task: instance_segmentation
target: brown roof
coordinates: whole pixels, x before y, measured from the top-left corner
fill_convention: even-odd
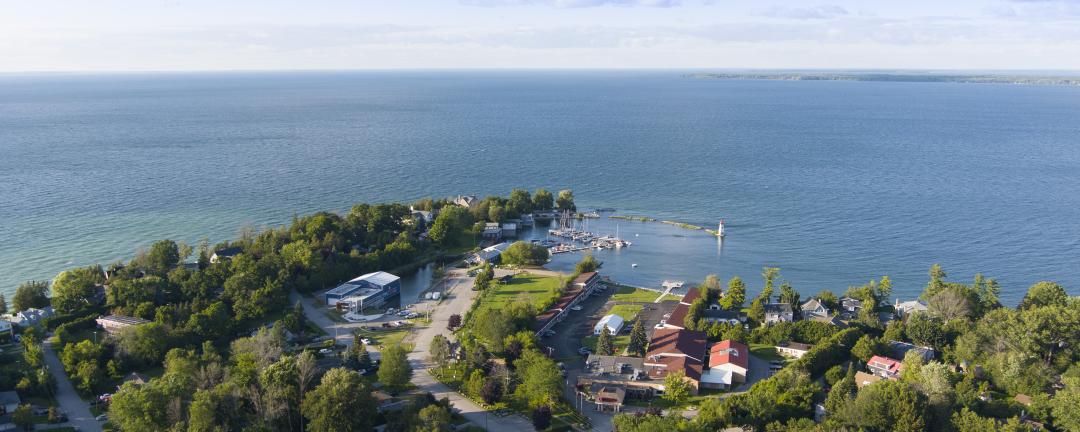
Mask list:
[[[733,364],[744,369],[748,369],[749,350],[747,346],[736,341],[730,340],[724,340],[713,345],[710,349],[710,368],[725,364]]]
[[[689,307],[685,304],[679,303],[675,308],[670,315],[665,321],[668,325],[676,327],[685,328],[685,319],[688,313]]]
[[[654,364],[664,365],[661,367],[649,368],[649,377],[656,379],[660,379],[666,376],[670,372],[681,370],[685,376],[695,381],[700,381],[703,370],[703,363],[696,359],[689,357],[673,356],[667,357],[660,357]]]
[[[589,272],[583,273],[579,275],[574,279],[573,284],[584,284],[597,275],[597,272],[593,271],[594,272]]]
[[[704,332],[679,329],[656,329],[649,344],[649,348],[646,358],[651,358],[655,356],[676,356],[683,355],[691,357],[699,361],[703,361],[706,350],[707,336]]]
[[[790,341],[788,342],[783,342],[777,345],[778,347],[782,347],[794,349],[804,351],[808,351],[814,346],[812,345],[798,342]]]
[[[690,289],[682,298],[681,303],[688,305],[692,303],[701,296],[701,290],[695,287]]]

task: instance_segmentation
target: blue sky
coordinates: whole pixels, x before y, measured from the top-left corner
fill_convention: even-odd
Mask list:
[[[103,71],[182,70],[461,68],[668,68],[691,69],[759,68],[1006,69],[1080,70],[1080,0],[741,1],[737,0],[325,0],[290,1],[276,0],[193,1],[185,0],[0,0],[0,71]]]

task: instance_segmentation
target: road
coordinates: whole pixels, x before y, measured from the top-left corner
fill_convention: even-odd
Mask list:
[[[69,421],[63,424],[49,425],[50,428],[56,427],[69,426],[77,427],[80,431],[102,431],[101,422],[95,420],[89,409],[89,405],[78,396],[61,363],[51,346],[51,342],[46,341],[42,346],[47,367],[56,380],[56,400],[60,408],[68,417]]]
[[[437,398],[447,398],[457,411],[472,423],[489,430],[502,431],[527,431],[533,429],[531,422],[518,415],[499,417],[488,414],[486,410],[434,379],[427,370],[432,366],[427,359],[431,342],[435,335],[441,334],[449,338],[453,336],[447,328],[449,317],[454,314],[464,315],[471,305],[476,294],[471,288],[473,284],[473,278],[467,276],[465,270],[453,269],[448,271],[447,278],[443,283],[443,299],[439,302],[429,301],[423,302],[422,306],[427,306],[431,312],[431,324],[421,328],[408,339],[414,344],[414,350],[407,356],[414,371],[411,381],[420,392],[430,392]],[[312,299],[303,297],[294,292],[291,296],[292,301],[300,300],[307,318],[331,334],[338,333],[338,343],[351,344],[350,330],[363,324],[337,323],[325,315],[319,306],[315,305]]]

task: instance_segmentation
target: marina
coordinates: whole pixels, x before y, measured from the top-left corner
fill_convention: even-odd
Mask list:
[[[582,220],[580,224],[576,223],[576,219],[568,212],[564,212],[560,218],[559,227],[548,230],[549,236],[570,240],[570,243],[561,243],[548,240],[542,244],[548,245],[552,254],[587,250],[592,249],[602,250],[607,249],[619,249],[630,246],[632,243],[619,237],[617,225],[615,235],[602,235],[589,231],[587,218]],[[600,218],[598,212],[596,218]]]

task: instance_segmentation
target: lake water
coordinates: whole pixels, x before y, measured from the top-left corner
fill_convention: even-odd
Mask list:
[[[355,202],[402,201],[428,196],[505,194],[514,187],[574,188],[580,207],[601,207],[711,227],[722,217],[728,221],[728,236],[722,245],[706,234],[658,224],[619,222],[620,234],[636,243],[628,249],[598,252],[608,274],[627,283],[655,286],[663,279],[701,280],[706,274],[741,275],[757,290],[761,266],[776,266],[801,292],[838,291],[888,273],[899,297],[913,297],[925,286],[929,265],[940,262],[953,279],[969,280],[977,271],[1000,279],[1006,303],[1014,304],[1033,281],[1055,279],[1080,294],[1080,88],[922,83],[694,80],[675,72],[344,72],[338,73],[278,73],[43,75],[0,75],[0,291],[11,293],[22,280],[50,278],[66,267],[127,258],[159,238],[218,241],[236,236],[241,226],[281,225],[293,216],[319,210],[345,210]],[[579,256],[558,256],[551,266],[567,269]],[[595,228],[614,232],[615,220],[603,220]]]

